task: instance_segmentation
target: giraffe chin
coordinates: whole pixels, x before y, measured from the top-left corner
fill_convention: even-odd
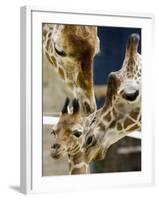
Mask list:
[[[106,152],[101,149],[100,149],[96,155],[95,154],[94,160],[103,160],[105,158],[106,154]]]
[[[95,160],[103,160],[105,157],[105,153],[103,152],[99,152],[94,159]]]
[[[97,148],[93,150],[89,149],[86,151],[87,157],[89,162],[96,160],[103,160],[105,157],[105,153],[106,155],[105,151],[102,151],[104,150],[98,147]]]

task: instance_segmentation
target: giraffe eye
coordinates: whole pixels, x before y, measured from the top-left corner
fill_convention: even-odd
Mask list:
[[[82,132],[81,131],[75,130],[74,132],[73,130],[73,135],[77,137],[77,138],[81,136],[82,134]]]
[[[88,146],[92,146],[95,145],[96,141],[94,136],[92,135],[88,137],[86,141],[86,145]]]
[[[66,55],[66,53],[62,50],[57,49],[57,48],[54,43],[54,48],[56,53],[60,56],[65,57]]]

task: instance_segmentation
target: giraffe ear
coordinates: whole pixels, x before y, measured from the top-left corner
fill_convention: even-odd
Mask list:
[[[73,99],[72,104],[73,110],[73,114],[75,114],[79,112],[80,108],[79,102],[78,99]]]
[[[67,109],[69,104],[69,100],[70,101],[68,97],[67,97],[64,104],[63,108],[61,112],[63,113],[61,114],[65,114],[68,113],[68,109]]]
[[[127,53],[131,56],[132,56],[137,53],[139,43],[140,39],[140,38],[139,34],[134,33],[130,35],[128,39],[126,47]]]

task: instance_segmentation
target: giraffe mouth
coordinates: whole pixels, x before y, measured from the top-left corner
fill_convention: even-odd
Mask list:
[[[56,159],[58,159],[65,154],[64,153],[63,151],[52,151],[51,149],[50,154],[51,158]]]
[[[57,155],[52,155],[50,156],[54,159],[59,159],[60,157],[59,153],[58,155],[56,154]]]
[[[94,156],[94,160],[103,160],[105,158],[106,152],[102,151],[104,150],[99,149]]]
[[[52,153],[50,154],[51,158],[55,159],[59,159],[61,155],[60,153],[56,154],[58,153],[53,154],[55,153]]]
[[[95,145],[93,148],[91,147],[87,149],[86,150],[86,155],[88,159],[89,162],[96,160],[102,160],[104,157],[102,153],[100,152],[102,152],[100,148],[99,147],[95,147]]]

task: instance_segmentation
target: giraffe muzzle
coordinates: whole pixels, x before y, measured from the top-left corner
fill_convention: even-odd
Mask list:
[[[123,92],[122,97],[127,100],[131,102],[136,100],[139,94],[139,90],[135,90],[134,92],[130,93]]]
[[[60,157],[61,153],[61,147],[60,149],[61,145],[57,143],[56,143],[52,145],[50,151],[50,156],[54,159],[58,159]]]

